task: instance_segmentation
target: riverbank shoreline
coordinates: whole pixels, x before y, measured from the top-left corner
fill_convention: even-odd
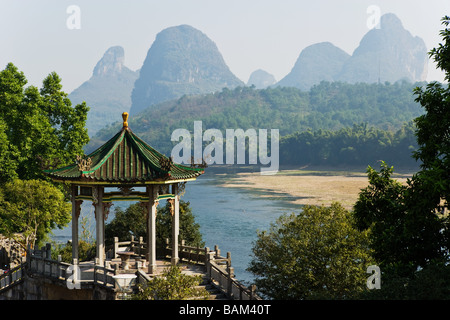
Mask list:
[[[228,188],[238,188],[256,193],[261,197],[270,198],[286,201],[292,204],[301,206],[306,205],[328,206],[335,202],[339,202],[347,209],[351,209],[358,198],[359,192],[364,188],[368,186],[368,180],[367,173],[359,168],[352,169],[350,168],[341,169],[321,168],[301,168],[297,169],[284,169],[279,171],[274,175],[261,175],[260,172],[239,172],[231,174],[221,173],[214,174],[220,177],[220,186]],[[394,173],[392,177],[401,183],[406,183],[407,179],[412,176],[412,173],[405,171],[401,173]]]

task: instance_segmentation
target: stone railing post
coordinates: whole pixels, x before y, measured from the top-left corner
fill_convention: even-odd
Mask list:
[[[218,246],[219,245],[215,245],[214,250],[216,253],[216,258],[219,258],[220,256],[220,250]]]
[[[32,269],[30,268],[32,268],[31,263],[32,250],[31,249],[30,244],[27,244],[26,259],[26,261],[28,268]]]
[[[199,260],[201,250],[198,244],[197,243],[196,250],[196,263],[198,264],[200,260],[200,258]]]
[[[119,241],[118,237],[114,237],[113,255],[113,258],[117,258],[117,253],[119,250]]]
[[[209,250],[208,246],[207,248],[206,246],[203,250],[204,252],[204,258],[203,262],[205,263],[205,267],[207,263],[207,258]]]
[[[227,281],[227,294],[230,299],[232,296],[232,286],[234,275],[234,268],[230,266],[228,266],[227,269],[228,276]]]
[[[51,245],[50,243],[46,243],[45,250],[46,254],[45,258],[50,259],[51,259]]]
[[[110,262],[108,261],[104,261],[103,278],[104,285],[107,286],[108,279],[107,274],[107,269],[111,268],[110,267]]]
[[[256,295],[256,285],[251,285],[250,290],[250,300],[254,300]]]
[[[135,238],[134,240],[134,235],[131,236],[130,245],[130,251],[133,252],[134,252],[134,244]]]
[[[78,260],[77,258],[73,258],[72,260],[73,264],[73,268],[72,272],[73,278],[72,278],[74,283],[80,280],[81,280],[81,274],[78,274],[79,269],[78,266]],[[66,272],[66,276],[67,278],[67,274]],[[95,277],[95,272],[94,275]]]
[[[211,278],[211,261],[213,258],[213,256],[214,252],[211,252],[208,247],[205,247],[205,254],[206,258],[205,260],[206,272],[209,278],[210,280]]]
[[[185,252],[186,250],[184,248],[185,244],[185,240],[181,240],[181,244],[178,249],[179,251],[178,256],[180,260],[183,257],[181,256],[180,255],[181,252]],[[190,252],[189,251],[187,258],[189,262],[190,260]]]
[[[139,238],[139,253],[138,253],[140,257],[142,254],[142,252],[144,245],[143,246],[144,241],[143,243],[143,238],[141,235]]]
[[[56,277],[59,279],[62,275],[62,267],[61,269],[62,256],[60,255],[58,255],[57,259],[58,263],[57,268],[57,272]]]
[[[114,271],[114,275],[118,275],[119,273],[119,269],[117,264],[114,264],[113,267]],[[118,291],[120,289],[117,282],[115,280],[114,283],[114,287],[115,291]]]
[[[164,256],[169,255],[171,256],[172,253],[170,249],[170,242],[169,238],[166,238],[165,243],[166,241],[166,245],[164,249]]]

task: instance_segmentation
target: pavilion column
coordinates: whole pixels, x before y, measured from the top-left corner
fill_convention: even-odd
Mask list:
[[[156,274],[156,224],[157,204],[158,206],[156,187],[152,186],[147,186],[147,193],[149,197],[149,201],[147,207],[147,246],[148,274]]]
[[[104,230],[104,207],[102,202],[103,198],[104,188],[100,186],[96,186],[92,188],[93,190],[93,197],[95,209],[96,227],[96,256],[100,265],[104,264],[105,255]]]
[[[78,223],[81,207],[82,200],[76,200],[76,196],[78,195],[78,186],[74,185],[72,185],[71,195],[72,205],[72,263],[74,259],[78,259],[79,245],[79,240]]]
[[[171,202],[172,224],[172,257],[171,261],[172,265],[178,264],[179,260],[179,201],[178,188],[178,184],[172,184],[172,192],[175,196]]]

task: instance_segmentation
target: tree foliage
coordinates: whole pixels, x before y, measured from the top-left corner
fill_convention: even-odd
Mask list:
[[[10,235],[22,232],[24,245],[31,244],[44,238],[45,234],[55,227],[62,227],[70,221],[70,205],[65,202],[67,195],[61,186],[56,187],[44,175],[42,169],[55,166],[60,166],[73,162],[77,155],[83,155],[83,146],[89,142],[87,131],[84,127],[88,108],[85,103],[72,107],[66,93],[62,91],[61,78],[53,71],[44,80],[41,90],[33,86],[24,87],[28,84],[25,76],[14,64],[10,63],[0,73],[0,194],[0,232]]]
[[[203,247],[205,244],[202,239],[202,235],[200,232],[200,225],[195,222],[195,217],[190,206],[190,202],[186,201],[180,200],[180,218],[179,216],[180,231],[179,238],[186,241],[186,245],[197,247]],[[158,210],[156,225],[157,238],[164,242],[168,238],[171,242],[172,236],[172,218],[171,214],[170,203],[166,201],[166,205],[160,210]]]
[[[340,129],[336,131],[326,130],[307,131],[299,132],[283,137],[280,141],[280,165],[294,165],[298,166],[307,165],[346,166],[366,166],[369,164],[373,165],[381,159],[390,163],[395,163],[396,166],[409,168],[417,167],[417,162],[412,156],[417,147],[414,134],[415,128],[412,121],[396,131],[384,130],[371,126],[366,123]]]
[[[441,261],[435,261],[426,266],[422,269],[418,269],[405,273],[403,268],[401,268],[397,265],[391,265],[381,268],[381,288],[378,290],[368,290],[362,293],[359,297],[360,299],[381,300],[448,300],[450,292],[450,265]]]
[[[62,91],[61,78],[54,72],[45,77],[41,90],[33,86],[25,87],[27,81],[24,74],[10,62],[0,73],[0,151],[0,164],[0,184],[17,178],[24,179],[45,179],[42,171],[42,167],[61,166],[73,162],[77,155],[83,155],[83,147],[90,140],[84,127],[88,109],[85,103],[72,107],[66,93]]]
[[[433,260],[444,258],[448,249],[446,235],[442,232],[445,228],[445,220],[441,219],[434,211],[424,210],[420,203],[412,202],[411,193],[413,188],[410,180],[405,186],[390,177],[393,172],[393,167],[389,167],[383,162],[379,173],[370,167],[368,168],[369,186],[362,190],[354,207],[357,226],[361,230],[370,230],[371,247],[374,251],[374,257],[379,265],[383,267],[395,264],[406,273],[414,271],[419,267],[423,268]]]
[[[120,207],[115,209],[115,215],[111,222],[105,226],[105,237],[107,243],[112,243],[115,236],[124,241],[129,239],[132,234],[135,238],[142,237],[146,239],[147,234],[146,217],[143,208],[137,203],[131,205],[123,211]],[[195,222],[195,218],[190,207],[190,203],[180,200],[180,239],[185,240],[187,245],[203,247],[204,245],[200,231],[200,226]],[[171,218],[170,204],[168,201],[164,207],[158,207],[156,219],[156,241],[158,246],[164,246],[166,239],[171,239],[172,235],[171,230]]]
[[[185,300],[191,298],[201,298],[206,299],[210,294],[204,289],[200,288],[196,288],[202,280],[201,276],[198,276],[183,274],[180,266],[171,266],[166,269],[162,275],[154,277],[144,285],[139,285],[139,292],[133,296],[133,300]]]
[[[422,162],[421,169],[415,177],[415,183],[420,190],[418,195],[422,198],[426,198],[431,208],[436,208],[440,203],[448,207],[450,198],[450,88],[448,85],[444,86],[436,81],[426,86],[425,90],[421,87],[417,87],[415,91],[416,99],[425,110],[424,114],[415,119],[415,123],[417,127],[417,140],[419,147],[415,154],[415,158]],[[443,43],[440,43],[438,47],[431,50],[430,55],[434,60],[439,68],[445,72],[445,79],[450,81],[450,31],[448,27],[450,23],[450,17],[446,16],[441,20],[445,27],[440,33],[443,38]]]
[[[400,221],[406,216],[404,205],[404,192],[406,187],[397,181],[390,178],[393,171],[393,167],[388,167],[386,163],[382,161],[380,173],[370,167],[367,168],[369,184],[367,188],[362,189],[354,206],[356,227],[360,230],[371,230],[369,237],[371,241],[371,247],[375,249],[373,254],[377,262],[381,264],[386,261],[401,261],[404,254],[405,242],[403,231],[404,226]]]
[[[90,220],[88,216],[82,216],[80,220],[81,231],[80,236],[78,243],[78,262],[89,261],[94,259],[96,255],[96,246],[95,237],[92,230],[90,226]],[[64,244],[58,243],[54,243],[52,247],[52,257],[56,257],[60,255],[63,262],[69,263],[73,263],[72,250],[72,243],[71,241]]]
[[[393,170],[383,163],[379,174],[369,167],[369,186],[361,192],[354,209],[359,229],[369,230],[372,248],[376,259],[384,270],[384,283],[380,292],[372,294],[374,297],[414,299],[424,297],[448,298],[450,279],[447,275],[449,270],[448,264],[450,255],[450,223],[448,213],[448,204],[450,192],[450,92],[448,87],[435,82],[426,86],[426,89],[419,87],[415,89],[416,101],[422,105],[426,112],[415,120],[418,148],[414,155],[416,159],[421,161],[420,170],[409,179],[406,185],[402,186],[389,177]],[[443,23],[446,28],[440,32],[445,42],[429,52],[445,74],[446,80],[450,80],[450,31],[447,27],[450,21],[450,17],[443,17]],[[434,291],[430,292],[429,287],[433,287]]]
[[[71,204],[65,201],[64,194],[58,189],[48,182],[36,180],[16,180],[5,184],[3,189],[0,189],[0,232],[8,237],[15,238],[26,248],[29,245],[34,248],[35,241],[43,239],[46,234],[56,227],[61,227],[67,224],[70,220]],[[18,232],[21,236],[15,236]]]
[[[362,291],[366,285],[366,269],[371,260],[366,232],[359,232],[354,228],[352,215],[339,204],[335,203],[330,207],[305,206],[299,214],[282,215],[271,227],[269,231],[260,231],[253,247],[253,257],[248,268],[256,277],[255,283],[263,295],[275,299],[346,299],[354,297]]]
[[[432,261],[438,259],[447,259],[450,252],[450,236],[448,215],[441,209],[448,205],[450,189],[450,106],[449,102],[450,92],[448,87],[444,88],[441,84],[432,83],[424,90],[418,87],[415,91],[416,99],[425,109],[425,114],[415,119],[418,148],[414,155],[416,159],[421,161],[420,170],[408,181],[407,186],[400,186],[389,178],[392,171],[383,163],[380,175],[369,168],[369,187],[363,190],[355,207],[355,212],[361,229],[371,228],[374,249],[380,262],[408,264],[413,266],[412,270],[418,267],[423,268]],[[441,32],[445,41],[445,45],[441,44],[437,49],[431,50],[430,54],[440,67],[450,67],[447,61],[450,51],[450,31],[446,29]],[[447,26],[450,20],[446,16],[442,22]],[[450,70],[444,70],[448,78]]]

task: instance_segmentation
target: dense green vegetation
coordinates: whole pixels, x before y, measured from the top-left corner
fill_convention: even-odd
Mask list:
[[[0,151],[0,184],[17,178],[22,179],[45,179],[42,171],[42,167],[62,166],[72,162],[76,155],[82,154],[84,145],[88,143],[89,139],[85,125],[88,108],[84,102],[73,107],[66,93],[62,91],[61,78],[54,72],[45,77],[41,90],[33,86],[25,87],[27,83],[25,75],[10,62],[0,73]]]
[[[412,157],[413,153],[417,148],[417,143],[415,137],[415,128],[413,122],[405,125],[400,129],[396,131],[384,130],[365,124],[355,125],[335,131],[327,130],[306,131],[293,134],[283,137],[280,142],[280,164],[300,166],[314,164],[314,165],[335,166],[351,166],[355,167],[371,165],[375,165],[379,160],[383,160],[397,167],[402,167],[410,169],[418,166],[416,160]]]
[[[25,249],[29,246],[34,247],[36,241],[44,239],[47,233],[58,226],[62,226],[67,225],[70,220],[71,205],[66,200],[63,193],[50,183],[46,181],[38,180],[23,180],[18,179],[5,183],[0,189],[0,233],[10,238],[15,238]],[[15,233],[21,233],[20,237]]]
[[[280,162],[287,164],[296,164],[295,161],[309,162],[305,159],[299,159],[295,153],[308,141],[314,145],[307,151],[315,153],[311,148],[321,149],[320,154],[324,152],[338,157],[341,152],[346,153],[338,162],[343,163],[348,159],[348,164],[361,163],[382,159],[382,155],[391,153],[391,149],[400,148],[395,153],[410,153],[415,145],[411,140],[411,128],[407,123],[424,112],[414,100],[412,92],[416,84],[404,82],[377,84],[368,84],[364,83],[354,84],[323,82],[306,92],[290,87],[280,87],[257,90],[252,87],[239,87],[232,90],[226,89],[215,93],[198,96],[187,96],[158,105],[130,118],[129,122],[131,129],[154,147],[164,153],[169,155],[175,143],[171,141],[171,134],[175,129],[184,128],[192,132],[194,121],[202,120],[203,130],[214,128],[220,130],[225,134],[225,129],[279,129],[285,145],[297,144],[292,151],[281,151]],[[111,137],[120,129],[120,122],[102,129],[92,140],[87,152],[92,150]],[[338,151],[326,148],[337,139],[343,140],[338,144],[342,147]],[[324,157],[318,154],[310,159],[323,163]],[[309,141],[310,134],[315,135],[314,141]],[[382,154],[373,153],[378,149]],[[371,154],[365,154],[367,150],[371,150]],[[354,128],[354,124],[363,124]],[[330,159],[330,164],[337,163]],[[408,158],[402,155],[402,159]]]
[[[160,277],[154,277],[144,285],[140,284],[138,287],[138,293],[132,295],[132,300],[182,300],[201,299],[205,300],[209,297],[209,293],[206,289],[198,286],[202,280],[201,275],[190,275],[182,273],[181,267],[177,266],[169,266]]]
[[[85,126],[88,108],[84,102],[73,107],[66,93],[62,91],[61,78],[55,73],[50,73],[43,81],[41,90],[34,86],[25,87],[27,83],[25,75],[11,62],[0,73],[0,232],[17,240],[25,247],[43,239],[46,234],[55,227],[64,227],[70,220],[70,206],[67,202],[68,195],[61,186],[55,186],[43,173],[43,168],[65,165],[72,162],[77,156],[83,154],[83,147],[89,140]]]
[[[253,254],[249,269],[256,277],[256,284],[260,292],[266,297],[284,300],[297,299],[345,299],[354,298],[365,289],[366,269],[372,263],[371,253],[368,247],[368,240],[367,231],[361,232],[354,228],[351,214],[338,203],[334,203],[331,207],[305,206],[299,214],[283,215],[272,224],[270,230],[259,232],[252,250]]]

